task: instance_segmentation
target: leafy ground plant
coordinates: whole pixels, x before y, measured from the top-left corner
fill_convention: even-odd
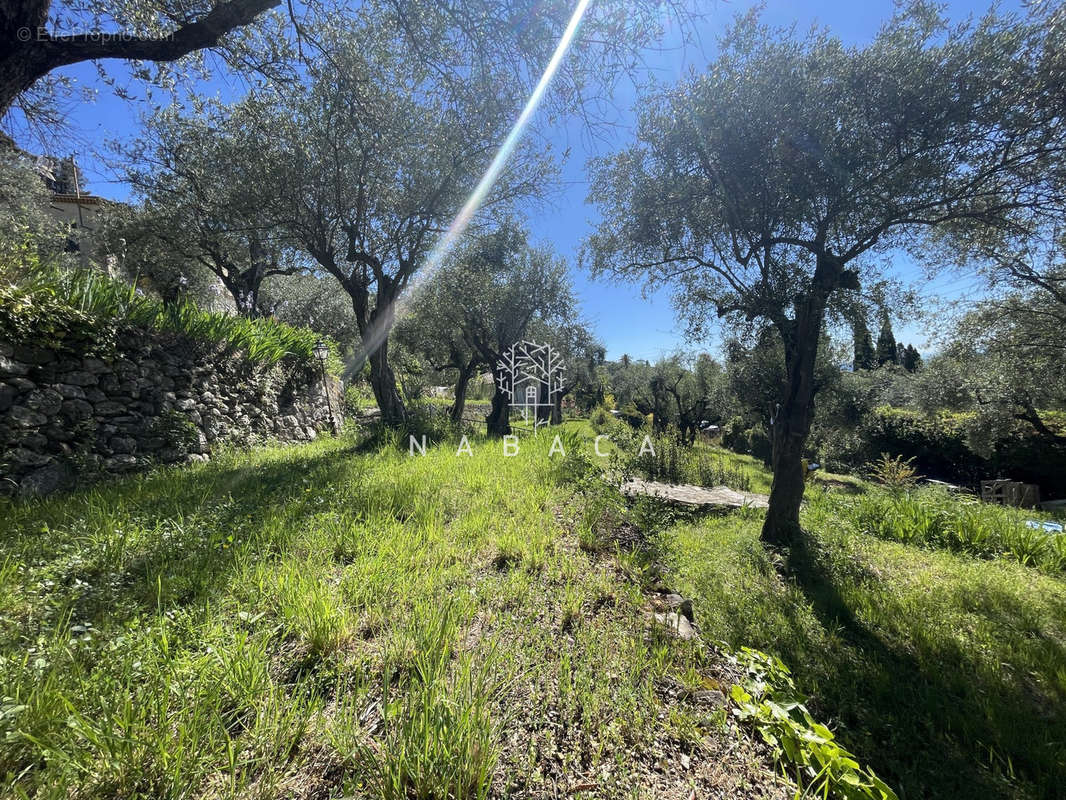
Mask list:
[[[844,798],[848,800],[898,800],[896,793],[869,769],[862,769],[854,755],[843,748],[829,729],[815,721],[798,692],[788,669],[779,659],[748,647],[742,647],[739,652],[730,656],[731,661],[741,672],[743,679],[731,687],[731,696],[735,704],[734,714],[740,719],[755,725],[763,738],[776,754],[794,767],[797,785],[805,786],[805,795]]]
[[[230,350],[243,352],[251,361],[273,364],[289,356],[305,364],[316,364],[312,349],[320,337],[309,329],[296,328],[269,318],[254,319],[228,314],[208,312],[189,302],[168,306],[137,291],[135,285],[128,285],[91,270],[39,267],[20,276],[16,282],[0,286],[0,332],[11,341],[23,341],[59,347],[75,333],[105,341],[114,324],[126,323],[156,330],[180,333],[194,340],[221,345]],[[333,373],[339,372],[340,365],[332,345],[329,368]]]
[[[1025,523],[1032,518],[1044,519],[1045,514],[981,502],[972,497],[954,496],[940,488],[930,487],[908,491],[892,490],[871,491],[861,496],[845,499],[825,498],[833,513],[862,532],[882,538],[923,546],[946,548],[987,558],[1004,557],[1054,573],[1066,573],[1066,535],[1051,533],[1030,527]]]

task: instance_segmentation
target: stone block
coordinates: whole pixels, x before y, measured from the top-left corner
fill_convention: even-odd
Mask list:
[[[95,374],[103,374],[111,372],[111,366],[97,358],[88,357],[82,359],[81,366],[84,371]]]
[[[104,469],[111,472],[127,472],[137,468],[139,464],[138,460],[135,456],[127,454],[120,454],[104,459],[103,464]]]
[[[59,392],[49,388],[44,389],[38,389],[30,392],[22,402],[26,406],[47,416],[52,416],[58,413],[64,401],[63,397]]]
[[[85,400],[77,399],[68,399],[63,402],[60,413],[64,417],[73,422],[77,422],[87,420],[93,416],[93,406]]]
[[[30,366],[22,362],[16,361],[9,357],[0,355],[0,377],[25,376],[30,370]]]
[[[126,411],[126,404],[112,400],[104,400],[94,404],[95,411],[97,415],[106,417],[115,416],[122,414]]]
[[[14,360],[33,365],[42,365],[54,361],[56,357],[54,352],[48,349],[31,346],[16,346],[13,351],[13,356]]]
[[[120,454],[134,453],[137,448],[137,442],[133,437],[123,436],[114,436],[109,440],[109,445],[113,452]]]
[[[47,423],[48,418],[39,412],[24,406],[19,405],[12,408],[8,413],[9,420],[17,426],[23,428],[36,427]]]
[[[63,376],[63,382],[73,385],[82,387],[95,386],[98,382],[98,376],[87,371],[77,371],[66,372]]]
[[[86,395],[84,390],[81,387],[68,384],[55,384],[53,387],[62,397],[68,399],[73,398],[84,399]]]
[[[33,381],[24,377],[13,377],[9,379],[9,383],[17,390],[21,392],[27,392],[32,391],[37,388],[37,384]]]
[[[70,479],[70,469],[60,462],[55,461],[35,470],[21,479],[19,486],[20,494],[32,496],[49,494],[67,485]]]

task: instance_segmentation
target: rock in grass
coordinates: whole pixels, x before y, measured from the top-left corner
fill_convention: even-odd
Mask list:
[[[689,620],[682,614],[676,611],[670,611],[668,612],[655,612],[654,615],[655,622],[670,630],[673,634],[684,640],[690,640],[696,638],[698,635]]]
[[[660,593],[652,598],[652,604],[657,611],[679,611],[690,623],[694,622],[694,618],[693,605],[691,599],[684,598],[680,594],[673,592]]]

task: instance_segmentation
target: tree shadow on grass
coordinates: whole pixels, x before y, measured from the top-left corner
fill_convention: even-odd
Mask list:
[[[57,567],[57,593],[66,594],[73,618],[81,622],[92,621],[95,626],[120,624],[143,613],[204,604],[225,590],[242,558],[265,558],[282,551],[289,535],[298,530],[302,519],[333,508],[337,487],[356,470],[349,446],[325,451],[286,452],[283,458],[257,463],[212,462],[201,467],[164,469],[143,477],[132,478],[37,506],[36,521],[48,525],[62,559],[77,556],[69,568]],[[137,542],[126,549],[122,544],[91,548],[85,556],[76,533],[80,516],[97,525],[114,520],[135,525],[140,531]],[[22,557],[48,561],[48,542],[32,543]],[[114,519],[105,513],[108,506],[121,510]],[[90,535],[109,537],[111,532],[89,530]],[[63,543],[65,531],[72,532]]]
[[[813,535],[809,534],[789,552],[786,567],[824,629],[837,632],[844,644],[833,652],[824,652],[819,663],[792,665],[802,685],[812,679],[821,688],[814,705],[840,720],[842,740],[905,798],[1053,797],[1066,780],[1066,753],[1061,732],[1066,729],[1066,708],[1036,691],[1025,675],[987,675],[978,670],[978,662],[952,640],[910,636],[906,643],[893,642],[887,633],[870,627],[860,619],[840,589],[840,584]],[[980,610],[1006,625],[1025,615],[1013,599],[984,585],[987,595]],[[1050,663],[1066,664],[1062,642],[1044,641]],[[1022,785],[1003,777],[1012,771],[1025,779]]]

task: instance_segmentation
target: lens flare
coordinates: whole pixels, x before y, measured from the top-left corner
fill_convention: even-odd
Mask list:
[[[379,313],[373,325],[364,337],[362,359],[379,348],[389,334],[388,320],[402,314],[423,285],[431,279],[454,248],[496,181],[530,121],[575,37],[580,23],[592,0],[580,0],[547,66],[519,116],[475,188],[459,212],[428,254],[422,267],[417,270],[404,295],[396,300],[391,313]]]

